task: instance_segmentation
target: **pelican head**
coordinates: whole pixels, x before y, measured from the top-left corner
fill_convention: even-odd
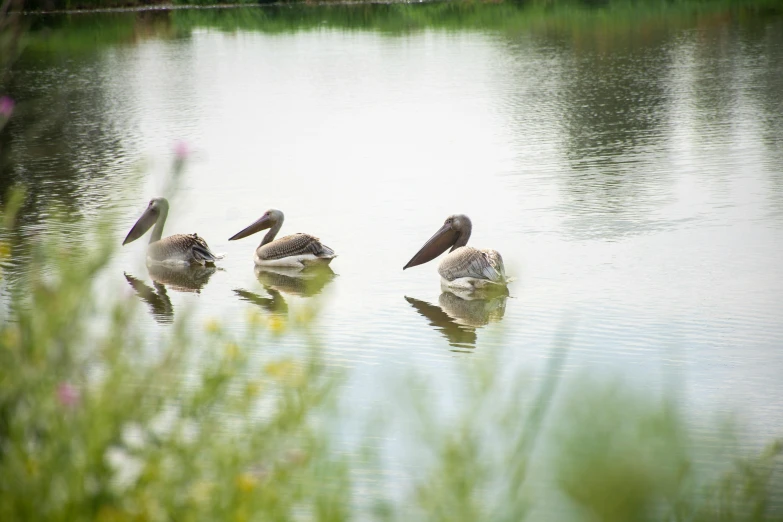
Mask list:
[[[161,219],[165,221],[169,207],[168,201],[165,198],[159,197],[151,199],[148,206],[142,215],[137,221],[126,237],[122,244],[125,245],[136,240],[142,236],[154,225]],[[160,239],[159,233],[157,239]],[[153,241],[155,240],[153,236]]]
[[[463,214],[456,214],[448,217],[441,228],[434,234],[416,254],[403,268],[402,270],[425,263],[437,257],[451,247],[452,251],[459,247],[466,245],[471,233],[472,228],[472,224],[469,218]]]
[[[281,224],[284,218],[283,212],[276,209],[269,209],[256,221],[230,238],[229,241],[240,239],[258,232],[262,230],[271,228],[276,225]]]

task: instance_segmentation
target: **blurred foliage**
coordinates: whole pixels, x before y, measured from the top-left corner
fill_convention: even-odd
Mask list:
[[[11,285],[1,281],[5,304],[0,333],[0,477],[0,520],[278,520],[294,518],[294,513],[308,513],[307,519],[343,520],[350,501],[346,464],[332,454],[325,428],[318,429],[314,412],[327,413],[335,379],[326,372],[317,349],[303,359],[277,359],[251,365],[247,347],[255,344],[251,337],[240,344],[225,334],[218,322],[207,325],[204,332],[192,332],[181,322],[161,344],[146,342],[135,326],[133,307],[123,300],[107,305],[97,303],[93,284],[113,250],[111,237],[104,229],[85,239],[77,263],[72,251],[48,240],[36,246],[26,278]],[[22,197],[10,197],[1,237],[5,237]],[[307,321],[297,324],[299,331],[308,329]],[[2,256],[14,255],[4,246]]]
[[[575,376],[563,381],[570,343],[567,327],[556,341],[547,368],[536,378],[493,357],[463,360],[464,378],[453,408],[443,408],[424,380],[415,381],[376,414],[403,419],[404,437],[411,437],[400,465],[412,471],[409,478],[373,492],[354,480],[370,472],[370,481],[379,482],[383,471],[365,448],[337,451],[336,426],[361,424],[364,413],[336,408],[341,396],[340,374],[330,368],[312,327],[313,311],[286,315],[250,313],[247,338],[235,339],[214,321],[195,331],[186,318],[179,318],[161,339],[148,339],[137,327],[133,303],[94,288],[114,249],[116,233],[100,228],[85,233],[79,257],[54,239],[36,240],[26,277],[9,282],[0,276],[0,477],[0,520],[346,520],[351,518],[389,520],[507,521],[547,519],[568,520],[766,521],[783,520],[781,442],[772,443],[756,457],[740,458],[742,451],[727,452],[694,436],[674,397],[658,398],[621,383]],[[263,356],[263,339],[304,334],[311,348],[300,354]],[[8,198],[0,236],[0,256],[14,256],[6,240],[23,197],[19,192]],[[379,426],[382,439],[400,429],[387,421]],[[386,493],[404,487],[401,498]]]
[[[407,519],[450,521],[497,521],[542,520],[621,522],[630,521],[723,522],[783,521],[783,442],[773,441],[756,456],[745,457],[731,442],[738,433],[713,428],[709,441],[695,435],[674,397],[658,397],[617,380],[602,381],[581,374],[558,384],[565,352],[561,343],[537,387],[517,369],[509,372],[496,362],[474,366],[464,378],[470,386],[456,414],[449,419],[418,398],[410,401],[418,413],[417,424],[430,452],[416,461],[429,471],[412,487],[413,502],[387,509]],[[427,386],[418,382],[418,393]]]

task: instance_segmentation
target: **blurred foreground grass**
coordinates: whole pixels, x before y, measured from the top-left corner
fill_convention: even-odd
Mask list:
[[[512,372],[490,359],[463,358],[468,389],[452,414],[444,415],[429,393],[400,394],[388,383],[376,383],[395,399],[388,408],[399,412],[400,423],[376,426],[382,437],[400,429],[410,441],[399,464],[406,478],[385,484],[383,458],[371,458],[379,487],[367,488],[358,480],[368,465],[365,451],[337,451],[336,427],[363,414],[334,407],[345,391],[310,329],[312,318],[303,313],[284,328],[251,314],[248,338],[232,339],[216,322],[199,329],[185,319],[176,322],[165,342],[149,340],[134,327],[135,302],[120,298],[98,304],[93,286],[112,254],[117,235],[103,229],[90,231],[76,262],[71,251],[45,239],[35,242],[27,277],[1,282],[0,358],[0,520],[163,520],[477,520],[728,521],[783,520],[780,443],[775,441],[757,455],[744,458],[700,446],[673,398],[651,397],[626,385],[576,378],[560,383],[569,341],[566,336],[556,342],[550,366],[540,380]],[[307,353],[260,362],[253,357],[265,329],[278,335],[305,334],[311,343]],[[8,241],[21,195],[8,198],[0,237],[1,255],[15,255]]]
[[[345,519],[349,491],[344,462],[331,459],[327,438],[313,426],[313,411],[327,409],[334,381],[325,375],[318,351],[298,361],[283,359],[249,371],[246,349],[224,335],[217,323],[194,333],[182,322],[162,346],[149,346],[134,327],[132,305],[121,299],[106,307],[96,305],[93,282],[112,252],[110,235],[100,230],[74,263],[73,252],[53,244],[37,244],[25,280],[2,286],[4,315],[0,329],[0,475],[0,520],[209,520],[290,519],[297,510],[319,520]],[[197,336],[209,350],[195,365],[191,348]],[[12,199],[5,217],[7,226],[19,197]],[[4,243],[4,255],[13,255]]]

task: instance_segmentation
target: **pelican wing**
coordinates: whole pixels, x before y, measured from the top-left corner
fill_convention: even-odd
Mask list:
[[[480,250],[468,246],[458,248],[450,253],[444,258],[439,267],[439,274],[448,281],[466,277],[486,280],[498,283],[505,283],[506,279],[502,256],[495,250]]]
[[[217,260],[222,258],[223,256],[212,253],[205,240],[194,233],[189,236],[193,238],[195,244],[191,247],[194,257],[198,262],[213,263]]]
[[[317,257],[329,258],[335,256],[334,251],[330,248],[322,244],[318,238],[305,233],[298,233],[283,237],[261,246],[257,250],[257,255],[260,259],[269,260],[280,259],[293,256],[308,255],[313,255]]]
[[[179,260],[187,262],[195,262],[200,264],[213,263],[222,257],[211,252],[205,240],[194,233],[195,234],[177,234],[163,238],[160,240],[150,244],[148,248],[148,256],[156,261],[160,261]]]

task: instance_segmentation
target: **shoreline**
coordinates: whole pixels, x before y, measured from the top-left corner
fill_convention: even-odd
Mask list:
[[[120,13],[158,11],[222,9],[251,8],[310,6],[314,7],[329,6],[383,5],[393,5],[405,4],[409,5],[443,3],[461,3],[460,1],[448,0],[352,0],[320,1],[297,0],[284,2],[264,2],[221,4],[151,4],[135,6],[121,7],[41,10],[21,10],[20,15],[64,14]],[[497,2],[485,2],[488,3],[506,3],[501,0]]]
[[[657,3],[653,1],[641,0],[635,2],[607,0],[603,3],[591,5],[588,0],[572,0],[568,1],[548,0],[543,4],[535,1],[529,2],[518,2],[503,0],[312,0],[298,0],[286,1],[275,0],[267,2],[262,1],[206,4],[194,4],[150,3],[139,5],[120,7],[94,7],[67,9],[24,9],[16,12],[22,15],[72,15],[98,13],[121,13],[192,10],[222,10],[242,8],[293,7],[306,6],[310,7],[380,5],[420,5],[425,4],[478,5],[492,5],[511,4],[521,8],[551,8],[559,6],[592,10],[609,9],[623,5],[627,8],[629,4],[636,8],[642,8]],[[771,0],[717,0],[709,1],[687,0],[682,4],[703,7],[721,7],[730,8],[753,7],[783,14],[783,5]]]

